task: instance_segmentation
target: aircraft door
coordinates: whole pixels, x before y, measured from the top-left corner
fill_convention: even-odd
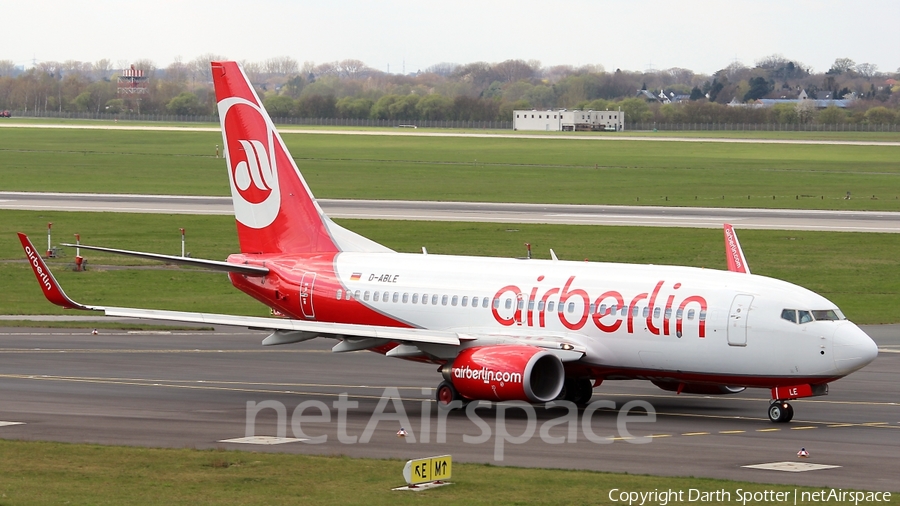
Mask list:
[[[312,298],[316,276],[316,272],[306,272],[302,277],[299,289],[299,296],[301,312],[306,319],[314,319],[315,317]]]
[[[734,299],[729,312],[728,329],[727,334],[728,344],[732,346],[747,346],[747,334],[749,310],[754,296],[743,294],[739,294]]]

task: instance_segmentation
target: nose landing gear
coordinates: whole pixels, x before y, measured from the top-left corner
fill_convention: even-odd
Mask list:
[[[793,408],[788,402],[780,400],[775,400],[770,405],[768,409],[768,415],[771,422],[778,423],[788,423],[792,418],[794,413]]]

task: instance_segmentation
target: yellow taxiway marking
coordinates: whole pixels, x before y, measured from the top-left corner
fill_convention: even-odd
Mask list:
[[[778,428],[767,428],[765,429],[757,429],[756,432],[770,432],[779,431],[782,429]]]
[[[669,434],[656,434],[647,436],[644,437],[653,438],[661,438],[670,437],[673,435]]]
[[[635,439],[634,437],[628,436],[622,436],[618,437],[614,437],[608,438],[613,441],[622,440],[628,440]]]
[[[835,424],[827,425],[827,427],[831,428],[848,427],[855,426],[859,424],[847,423],[842,423],[840,424]]]
[[[791,427],[791,430],[798,430],[815,429],[819,427],[814,426],[800,426],[798,427]]]
[[[724,431],[720,431],[717,433],[722,434],[733,434],[744,433],[747,431],[743,430],[728,430]]]
[[[682,436],[693,436],[704,435],[708,435],[711,433],[709,432],[692,432],[688,433],[683,433]]]
[[[888,425],[888,422],[869,422],[867,423],[863,423],[859,425],[866,426],[871,426]]]

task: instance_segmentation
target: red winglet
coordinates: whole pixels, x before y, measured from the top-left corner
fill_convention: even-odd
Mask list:
[[[737,272],[750,274],[750,270],[748,266],[734,228],[729,224],[724,224],[725,247],[728,266],[728,271]]]
[[[46,264],[37,251],[27,236],[22,233],[17,233],[29,262],[46,298],[52,303],[68,309],[77,309],[92,310],[97,308],[85,306],[78,303],[69,298],[64,292]]]

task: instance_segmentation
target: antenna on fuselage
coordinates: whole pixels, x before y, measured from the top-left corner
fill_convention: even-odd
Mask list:
[[[551,247],[550,252],[551,259],[554,261],[558,261],[559,260],[553,249]]]
[[[423,246],[422,249],[422,253],[423,255],[427,255],[428,253],[426,249],[427,248]]]

